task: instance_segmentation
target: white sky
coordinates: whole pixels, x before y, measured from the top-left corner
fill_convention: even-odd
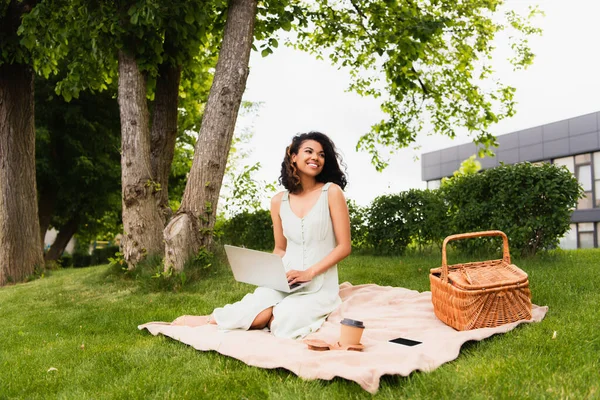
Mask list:
[[[251,143],[252,153],[248,163],[261,162],[263,168],[255,177],[269,181],[277,179],[285,149],[294,134],[315,130],[328,134],[336,144],[347,166],[349,184],[346,189],[346,196],[365,206],[378,195],[416,188],[425,188],[425,183],[421,179],[420,154],[468,142],[469,138],[463,135],[453,140],[439,136],[420,136],[416,143],[422,148],[418,151],[407,149],[394,154],[389,167],[382,173],[376,172],[367,153],[354,150],[359,137],[384,117],[376,100],[345,91],[349,83],[347,74],[330,65],[328,60],[320,61],[308,54],[282,46],[273,54],[263,59],[258,52],[252,52],[250,64],[251,70],[244,99],[264,103],[254,121],[255,133]],[[542,37],[532,37],[529,41],[536,58],[528,70],[513,72],[500,58],[496,66],[496,77],[516,88],[517,115],[491,128],[498,135],[600,110],[600,23],[596,22],[600,14],[600,0],[507,0],[505,4],[518,11],[524,11],[529,4],[538,4],[546,16],[537,20],[537,25],[544,30]],[[507,43],[498,42],[497,48],[507,47]]]

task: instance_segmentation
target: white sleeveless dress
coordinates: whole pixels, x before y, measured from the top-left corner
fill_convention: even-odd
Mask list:
[[[273,313],[274,319],[271,325],[271,331],[276,337],[293,338],[301,338],[319,329],[328,315],[340,305],[337,265],[334,265],[323,273],[317,276],[306,286],[291,294],[278,291],[269,288],[259,287],[252,293],[247,294],[241,301],[213,310],[213,317],[220,329],[249,329],[256,316],[265,309],[274,306]],[[283,260],[286,270],[306,270],[329,254],[336,245],[328,203],[328,190],[331,183],[327,183],[323,187],[317,202],[304,218],[300,218],[292,212],[289,202],[289,193],[285,191],[282,198],[280,210],[284,236],[287,240],[287,247]]]

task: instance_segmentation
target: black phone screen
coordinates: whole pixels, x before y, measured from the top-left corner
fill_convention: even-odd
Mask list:
[[[421,342],[404,338],[394,338],[396,339],[391,339],[390,342],[393,343],[409,346],[413,346],[423,343]]]

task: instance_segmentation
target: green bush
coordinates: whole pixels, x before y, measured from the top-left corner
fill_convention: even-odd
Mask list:
[[[582,189],[575,178],[566,168],[546,163],[540,164],[520,163],[512,165],[504,165],[484,171],[478,174],[457,176],[444,182],[440,190],[449,205],[453,230],[457,233],[496,229],[505,232],[509,238],[511,250],[526,255],[534,255],[538,250],[556,247],[559,240],[569,229],[571,212],[582,194]],[[498,241],[480,240],[479,242],[467,241],[459,242],[457,246],[473,250],[497,245]]]
[[[375,199],[367,210],[368,226],[368,231],[366,237],[366,241],[369,247],[379,254],[403,254],[410,241],[410,232],[408,228],[407,221],[406,203],[405,198],[402,194],[381,195]]]
[[[274,247],[273,227],[269,210],[259,210],[251,213],[245,212],[236,215],[229,220],[223,223],[221,228],[222,234],[221,239],[222,243],[238,246],[242,246],[258,250],[272,251]]]
[[[98,265],[105,264],[109,263],[109,258],[114,257],[119,250],[119,246],[110,245],[102,248],[97,248],[93,250],[91,256],[90,261],[90,265]]]
[[[451,229],[449,225],[448,207],[438,190],[426,190],[412,189],[400,194],[403,198],[403,203],[405,208],[406,224],[412,241],[420,248],[431,245],[436,245],[441,248],[443,239],[451,233]]]
[[[352,200],[348,199],[347,202],[350,220],[351,236],[351,242],[353,250],[361,250],[367,248],[367,238],[366,238],[368,230],[368,218],[367,214],[368,208],[359,206]]]
[[[73,255],[73,266],[77,268],[78,267],[86,267],[91,265],[91,255],[85,253],[79,252],[74,252]]]
[[[73,266],[73,256],[69,253],[65,251],[62,255],[59,260],[59,263],[61,267],[65,268]]]
[[[402,254],[410,244],[414,244],[420,248],[431,245],[441,246],[442,239],[451,233],[447,211],[448,207],[438,191],[412,189],[405,192],[377,197],[367,209],[365,213],[366,217],[365,228],[367,246],[379,254]]]

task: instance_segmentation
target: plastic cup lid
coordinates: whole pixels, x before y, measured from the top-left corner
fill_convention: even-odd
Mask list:
[[[345,325],[359,328],[363,328],[365,327],[363,323],[363,321],[355,320],[347,318],[344,318],[341,322],[341,324]]]

